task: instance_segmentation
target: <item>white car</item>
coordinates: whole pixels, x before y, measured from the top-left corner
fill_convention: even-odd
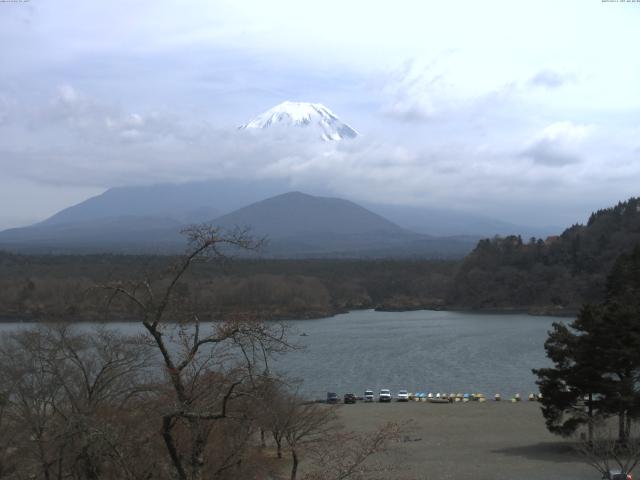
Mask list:
[[[374,394],[373,390],[365,390],[364,395],[364,401],[367,402],[373,402],[374,400]]]
[[[381,389],[378,398],[379,402],[391,402],[392,397],[391,395],[391,391],[388,389]]]
[[[397,397],[397,401],[400,402],[407,402],[409,401],[409,397],[408,392],[406,389],[402,389],[398,391]]]

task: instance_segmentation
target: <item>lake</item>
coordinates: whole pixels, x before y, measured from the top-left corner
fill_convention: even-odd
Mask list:
[[[326,391],[361,393],[367,388],[389,388],[395,391],[404,387],[411,391],[438,392],[481,392],[491,396],[498,391],[505,398],[517,393],[524,395],[537,390],[531,369],[550,365],[544,353],[544,342],[553,321],[570,321],[566,318],[535,316],[520,314],[486,314],[444,311],[380,312],[371,310],[361,310],[322,319],[284,322],[291,326],[290,340],[304,348],[275,359],[274,369],[304,380],[299,391],[309,398],[325,398]],[[142,330],[138,324],[117,323],[112,326],[126,333],[135,333]],[[0,323],[0,332],[26,327],[30,324]]]
[[[390,388],[395,391],[400,388],[406,388],[410,391],[441,392],[481,392],[491,396],[498,391],[505,397],[515,393],[526,394],[537,390],[531,369],[550,365],[543,348],[547,335],[553,321],[567,321],[566,318],[531,316],[524,314],[485,314],[442,311],[380,312],[368,310],[352,312],[321,320],[288,322],[295,330],[308,336],[299,336],[299,342],[306,347],[304,352],[293,352],[279,360],[278,367],[305,380],[302,386],[303,393],[319,397],[326,396],[326,391],[362,393],[365,388]]]

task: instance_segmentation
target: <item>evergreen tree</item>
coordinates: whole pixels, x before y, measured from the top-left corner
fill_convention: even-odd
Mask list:
[[[555,324],[545,344],[547,355],[554,363],[554,367],[534,370],[543,398],[543,414],[550,432],[570,436],[580,425],[588,424],[591,439],[594,416],[618,416],[618,438],[622,442],[627,441],[631,419],[640,417],[640,389],[638,383],[640,376],[640,246],[629,255],[623,255],[618,258],[608,279],[606,301],[598,306],[587,305],[583,307],[576,320],[569,325]]]
[[[547,355],[554,363],[555,367],[533,370],[539,378],[537,382],[542,394],[542,409],[548,429],[552,432],[565,436],[572,435],[580,425],[588,424],[589,435],[591,439],[595,417],[606,414],[601,405],[601,396],[605,386],[602,381],[603,371],[597,359],[598,347],[592,336],[588,333],[591,327],[599,321],[600,313],[598,307],[584,306],[577,319],[569,327],[560,323],[554,323],[545,345]]]
[[[607,292],[602,317],[597,333],[602,340],[606,339],[607,344],[601,353],[601,361],[607,366],[608,372],[606,379],[609,384],[609,393],[603,400],[608,410],[619,417],[619,438],[622,442],[628,438],[631,420],[640,416],[640,357],[640,245],[629,255],[621,255],[615,263],[607,283]]]

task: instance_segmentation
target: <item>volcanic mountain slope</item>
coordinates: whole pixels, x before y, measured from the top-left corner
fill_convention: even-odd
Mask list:
[[[241,226],[249,226],[258,233],[273,238],[281,238],[305,236],[317,234],[331,234],[346,235],[379,233],[394,234],[405,234],[409,232],[380,216],[352,202],[338,198],[320,197],[298,192],[289,192],[250,205],[216,219],[215,223],[224,227]]]
[[[359,135],[357,131],[347,124],[341,121],[339,117],[328,108],[320,103],[311,103],[286,101],[264,112],[238,128],[246,130],[256,130],[275,129],[284,130],[294,128],[303,128],[324,141],[336,141],[353,138]]]
[[[195,223],[207,221],[252,203],[288,190],[289,186],[287,181],[262,179],[258,181],[226,178],[225,179],[175,184],[165,184],[119,187],[109,189],[102,194],[90,198],[78,204],[64,209],[43,221],[40,225],[66,224],[127,216],[165,218],[182,223]]]
[[[384,218],[352,202],[343,199],[313,196],[298,192],[291,192],[254,203],[207,222],[228,229],[249,227],[253,236],[268,238],[268,243],[262,254],[269,257],[427,257],[436,258],[464,256],[475,244],[474,240],[421,235],[404,229]],[[76,252],[115,252],[172,253],[183,250],[186,245],[179,232],[187,224],[161,216],[118,215],[91,219],[85,218],[48,221],[29,227],[0,232],[0,248],[16,251],[65,253]]]
[[[284,257],[405,257],[409,256],[434,257],[461,257],[475,245],[475,239],[444,237],[434,237],[418,234],[402,228],[383,217],[347,200],[336,198],[312,196],[299,192],[289,192],[248,206],[216,219],[213,223],[226,228],[247,227],[257,236],[264,236],[269,240],[265,251],[269,256]]]

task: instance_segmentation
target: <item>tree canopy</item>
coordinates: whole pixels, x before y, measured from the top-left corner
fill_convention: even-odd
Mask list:
[[[594,418],[616,415],[619,421],[619,439],[623,441],[628,437],[630,421],[640,415],[640,392],[638,385],[640,369],[640,245],[632,253],[618,257],[607,280],[605,301],[596,305],[584,305],[576,319],[568,326],[556,322],[545,344],[547,355],[554,363],[553,367],[534,370],[543,396],[543,413],[550,431],[563,435],[569,435],[585,423],[592,427]]]
[[[613,207],[599,210],[591,215],[586,225],[574,225],[566,229],[561,235],[540,239],[533,238],[525,240],[517,236],[481,240],[474,251],[465,258],[454,281],[448,303],[479,308],[544,308],[546,314],[569,309],[577,312],[584,302],[604,302],[607,289],[606,277],[620,254],[629,254],[640,241],[640,198],[632,198]]]

